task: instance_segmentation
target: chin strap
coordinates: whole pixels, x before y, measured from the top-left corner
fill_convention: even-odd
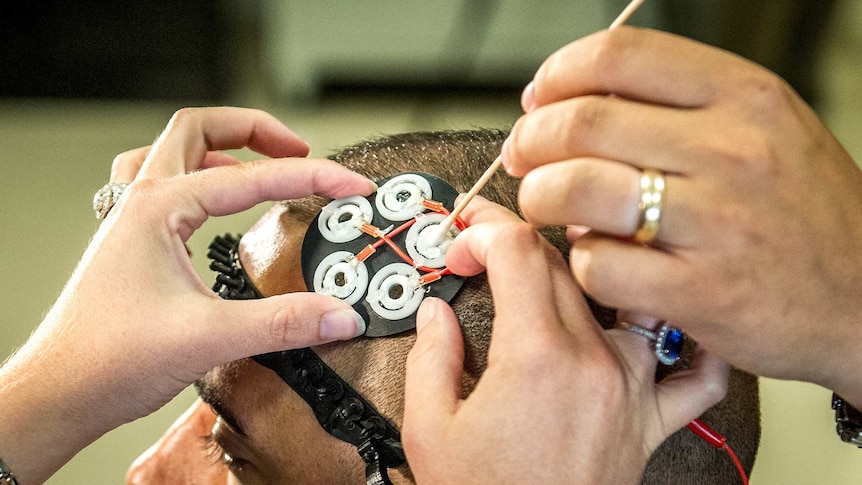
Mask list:
[[[366,464],[366,485],[392,485],[386,469],[401,466],[406,462],[398,430],[379,414],[375,408],[353,389],[309,348],[269,353],[252,357],[258,363],[272,370],[300,396],[309,404],[321,426],[332,436],[356,446],[360,456]],[[229,235],[214,240],[210,246],[208,256],[212,261],[210,268],[219,273],[213,289],[221,298],[243,300],[263,297],[249,280],[240,264],[237,251],[239,240]]]

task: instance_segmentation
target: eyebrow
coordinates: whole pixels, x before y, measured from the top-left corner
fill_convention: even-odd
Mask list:
[[[202,377],[194,382],[194,386],[200,398],[211,407],[214,412],[219,416],[231,427],[245,438],[247,435],[228,406],[222,401],[218,386],[214,385],[205,377]]]

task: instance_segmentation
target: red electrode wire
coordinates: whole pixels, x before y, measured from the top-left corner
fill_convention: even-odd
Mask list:
[[[379,239],[371,245],[372,250],[368,251],[364,250],[356,258],[363,260],[370,256],[372,252],[384,244],[386,244],[404,261],[418,270],[427,273],[420,278],[422,284],[426,284],[435,281],[441,277],[452,273],[445,267],[440,269],[436,269],[424,266],[417,266],[414,260],[399,247],[391,238],[399,234],[414,224],[418,219],[413,218],[387,233],[383,233],[380,229],[370,224],[362,224],[360,231]],[[451,214],[441,203],[429,200],[424,200],[423,205],[429,210],[447,215]],[[465,229],[466,225],[460,218],[456,218],[455,223],[456,227],[461,230]]]
[[[688,429],[693,432],[707,443],[716,448],[725,450],[727,452],[737,469],[744,485],[749,485],[749,480],[739,459],[735,453],[726,442],[726,438],[708,426],[700,419],[696,419],[687,425]]]

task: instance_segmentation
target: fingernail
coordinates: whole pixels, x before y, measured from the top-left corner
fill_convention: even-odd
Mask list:
[[[525,113],[530,111],[533,107],[535,103],[534,94],[534,81],[531,81],[525,88],[522,93],[521,98],[521,106]]]
[[[566,234],[568,242],[571,244],[582,237],[590,232],[590,228],[585,226],[575,225],[566,225]]]
[[[359,195],[370,195],[376,193],[379,188],[379,186],[374,182],[369,180],[369,189],[367,189],[361,194]]]
[[[417,311],[416,318],[416,329],[418,333],[426,324],[434,318],[437,312],[437,298],[429,297],[424,300]]]
[[[360,314],[353,310],[336,310],[324,314],[321,319],[319,329],[320,337],[326,340],[341,340],[350,339],[364,334],[366,329],[366,323]]]

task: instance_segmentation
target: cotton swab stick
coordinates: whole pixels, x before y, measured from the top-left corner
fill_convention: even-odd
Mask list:
[[[613,30],[626,22],[631,15],[643,4],[645,0],[632,0],[612,23],[609,28],[609,30]]]
[[[456,219],[471,200],[486,184],[498,169],[502,163],[502,155],[499,155],[486,170],[466,195],[462,199],[458,206],[454,207],[452,212],[439,224],[436,232],[428,235],[434,238],[428,240],[429,246],[439,246],[454,223]]]
[[[437,230],[427,236],[431,239],[427,241],[430,246],[439,246],[459,215],[476,194],[481,190],[499,168],[502,163],[502,155],[499,155],[492,163],[461,201],[453,210],[438,226]],[[626,22],[631,15],[643,4],[645,0],[632,0],[611,24],[608,30],[613,30]]]

